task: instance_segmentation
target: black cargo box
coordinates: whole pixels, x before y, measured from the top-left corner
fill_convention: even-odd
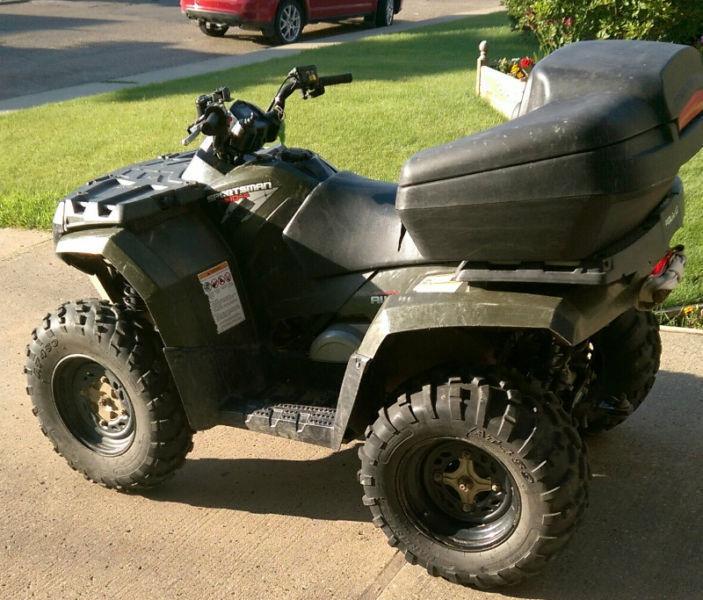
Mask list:
[[[703,63],[700,53],[692,47],[653,42],[629,41],[595,41],[576,43],[560,49],[538,63],[532,72],[517,118],[490,130],[418,153],[404,164],[396,204],[404,225],[422,254],[428,259],[508,262],[521,261],[571,261],[587,258],[637,228],[665,196],[680,167],[703,146]]]

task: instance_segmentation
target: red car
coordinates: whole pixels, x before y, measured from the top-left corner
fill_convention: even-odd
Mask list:
[[[181,11],[189,18],[197,20],[200,28],[206,35],[218,37],[223,36],[230,26],[237,26],[247,29],[260,29],[264,35],[281,44],[291,43],[298,40],[305,24],[323,21],[336,21],[352,17],[363,16],[366,22],[379,27],[391,25],[395,15],[400,11],[402,0],[180,0]]]

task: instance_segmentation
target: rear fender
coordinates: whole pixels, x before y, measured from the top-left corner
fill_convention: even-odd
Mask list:
[[[605,286],[562,286],[544,291],[535,286],[531,292],[512,289],[490,290],[450,281],[448,276],[439,286],[444,286],[441,292],[428,291],[432,286],[415,286],[412,292],[388,297],[372,322],[359,348],[349,359],[339,397],[332,445],[337,449],[348,436],[348,427],[359,413],[367,414],[372,404],[374,412],[386,399],[378,396],[386,391],[384,387],[378,385],[379,373],[374,373],[376,364],[396,364],[384,355],[386,349],[395,346],[391,342],[399,336],[411,334],[435,338],[446,333],[448,345],[453,344],[451,336],[458,330],[471,330],[470,343],[477,345],[485,344],[492,334],[520,329],[540,329],[549,331],[564,344],[575,345],[583,341],[602,328],[624,311],[634,306],[639,285],[620,282]],[[467,360],[480,360],[480,350],[467,354]]]

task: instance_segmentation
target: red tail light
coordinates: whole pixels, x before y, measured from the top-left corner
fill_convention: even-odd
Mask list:
[[[679,121],[679,131],[683,130],[690,122],[703,112],[703,90],[697,90],[689,100],[681,111],[678,121]]]

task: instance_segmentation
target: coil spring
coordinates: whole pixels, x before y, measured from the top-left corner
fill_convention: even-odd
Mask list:
[[[136,312],[143,312],[146,308],[144,302],[136,290],[128,282],[124,281],[123,288],[123,303],[127,309]]]

